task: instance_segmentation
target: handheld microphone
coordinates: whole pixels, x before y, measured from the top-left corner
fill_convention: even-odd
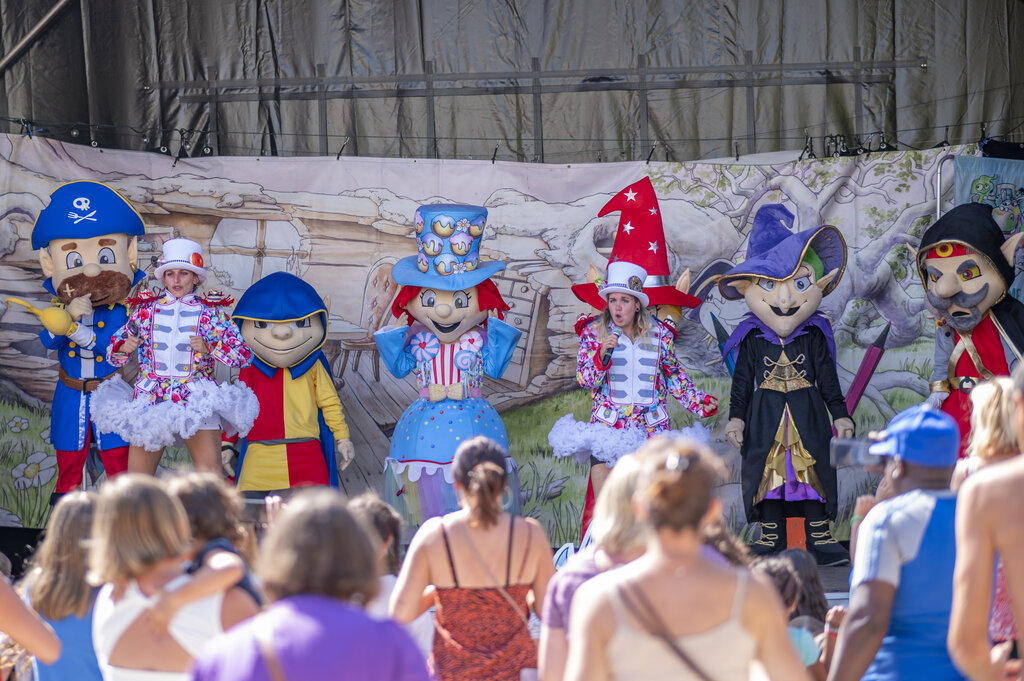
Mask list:
[[[615,348],[608,348],[602,356],[602,363],[606,366],[610,365],[612,354]],[[621,337],[622,333],[622,329],[616,325],[612,324],[611,332],[617,339]]]

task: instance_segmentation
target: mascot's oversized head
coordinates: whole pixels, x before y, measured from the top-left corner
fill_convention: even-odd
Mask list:
[[[134,284],[145,278],[145,274],[137,270],[138,253],[137,236],[145,234],[145,225],[140,215],[126,199],[110,187],[94,181],[77,181],[63,185],[52,192],[48,206],[37,216],[31,235],[32,248],[38,250],[42,270],[47,279],[43,286],[64,304],[88,294],[93,307],[112,304],[125,299]]]
[[[392,306],[392,312],[396,318],[407,311],[410,325],[415,320],[424,326],[443,343],[452,343],[486,319],[490,310],[494,310],[500,319],[509,308],[490,277],[506,267],[502,262],[480,262],[479,246],[486,222],[487,210],[479,206],[448,204],[436,204],[418,207],[414,217],[418,255],[404,258],[395,264],[391,276],[401,287]]]
[[[926,290],[926,298],[929,305],[950,328],[959,331],[968,331],[974,328],[988,311],[1005,296],[1014,279],[1013,257],[1016,247],[1024,233],[1019,233],[1004,241],[1004,235],[992,216],[992,206],[980,203],[970,203],[956,206],[938,220],[924,233],[917,255],[917,265]]]
[[[235,306],[232,319],[240,328],[243,338],[265,370],[271,368],[292,368],[293,376],[302,374],[318,357],[320,348],[325,344],[328,328],[328,301],[321,299],[313,287],[294,275],[286,272],[276,272],[261,279],[247,289]]]
[[[782,339],[788,338],[817,310],[823,297],[836,287],[845,268],[846,244],[837,228],[827,225],[792,233],[794,215],[781,204],[771,204],[761,207],[756,214],[748,243],[746,260],[721,276],[718,283],[722,296],[731,300],[743,298],[754,315]]]

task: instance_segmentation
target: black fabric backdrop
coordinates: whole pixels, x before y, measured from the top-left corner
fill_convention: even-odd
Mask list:
[[[659,141],[658,160],[685,160],[801,147],[805,127],[813,135],[901,130],[904,143],[928,147],[946,137],[954,144],[979,140],[978,122],[989,121],[987,135],[1009,131],[1024,110],[1024,88],[1013,88],[1024,63],[1016,38],[1024,34],[1024,4],[1019,0],[934,0],[699,0],[690,2],[659,0],[77,0],[5,74],[0,114],[50,123],[47,134],[72,141],[69,121],[114,127],[80,131],[79,142],[94,136],[100,145],[142,149],[168,144],[176,154],[182,141],[176,129],[217,130],[218,137],[192,137],[186,154],[198,154],[207,143],[219,154],[336,154],[348,137],[344,154],[490,158],[498,144],[498,159],[570,162],[645,158],[653,141]],[[6,53],[55,4],[57,0],[0,0],[0,47]],[[504,77],[445,80],[433,84],[438,91],[475,86],[477,94],[429,99],[408,94],[425,87],[422,74],[428,61],[439,76],[504,72]],[[272,79],[316,78],[318,64],[325,78],[409,75],[406,82],[327,83],[319,90],[332,95],[319,102],[315,82],[275,84]],[[218,94],[248,101],[190,101],[205,94],[199,83],[213,73],[222,81]],[[534,102],[531,78],[507,74],[530,71],[534,57],[544,85],[578,91],[547,91]],[[706,67],[704,72],[640,74],[638,68]],[[686,86],[651,90],[642,96],[643,85],[658,82]],[[750,65],[789,65],[789,69],[743,71]],[[629,85],[627,90],[587,91],[602,86]],[[487,87],[514,89],[489,95]],[[844,83],[870,77],[879,82]]]

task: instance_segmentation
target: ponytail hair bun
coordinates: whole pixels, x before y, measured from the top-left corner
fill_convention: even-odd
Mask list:
[[[678,532],[686,528],[697,529],[709,508],[717,486],[725,480],[725,468],[717,456],[705,446],[684,438],[655,437],[635,453],[644,461],[644,473],[638,488],[638,500],[647,512],[648,522],[656,529],[670,529]]]
[[[477,436],[463,443],[456,451],[453,466],[453,472],[455,479],[463,489],[472,521],[486,527],[495,525],[502,508],[502,498],[507,482],[507,473],[505,465],[506,451],[496,442],[483,436]]]

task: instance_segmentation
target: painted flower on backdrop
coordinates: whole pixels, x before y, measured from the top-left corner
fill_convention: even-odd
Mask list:
[[[47,444],[51,444],[50,436],[51,432],[49,426],[47,428],[40,432],[40,438]]]
[[[24,490],[30,487],[43,487],[52,480],[57,470],[57,458],[53,455],[48,455],[44,452],[37,451],[30,455],[26,461],[16,466],[12,471],[15,488],[19,490]]]
[[[7,425],[14,434],[28,429],[29,424],[28,420],[20,416],[14,416],[8,421]]]

